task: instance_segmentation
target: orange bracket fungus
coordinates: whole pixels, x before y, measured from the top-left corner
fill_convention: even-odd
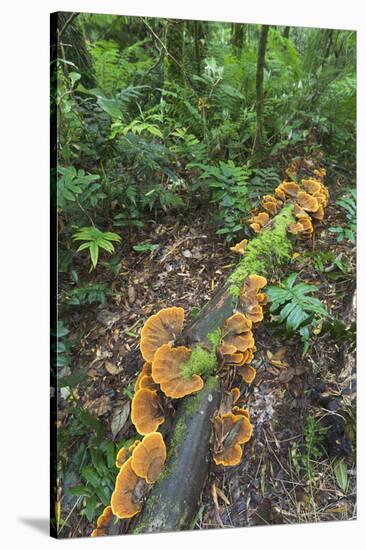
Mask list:
[[[275,190],[275,196],[279,198],[280,200],[285,201],[286,199],[286,195],[284,191],[281,186],[280,184]]]
[[[279,203],[282,204],[282,202],[277,200],[276,198],[270,195],[265,195],[262,200],[261,204],[264,210],[268,212],[269,214],[273,216],[277,214]]]
[[[311,213],[312,217],[317,220],[320,221],[322,221],[324,218],[324,209],[322,205],[320,204],[317,211]]]
[[[155,482],[157,478],[163,469],[166,458],[166,447],[162,435],[156,431],[155,433],[151,433],[144,437],[142,441],[137,445],[132,454],[132,467],[136,474],[150,484]]]
[[[125,463],[132,453],[135,447],[139,444],[139,440],[137,440],[131,445],[127,448],[125,447],[121,447],[118,452],[116,458],[115,464],[117,468],[121,468],[121,466]]]
[[[134,391],[137,392],[140,387],[140,382],[143,377],[147,375],[151,375],[151,372],[152,364],[148,362],[145,362],[135,382]]]
[[[168,344],[172,345],[182,331],[184,320],[184,310],[180,307],[172,307],[160,310],[157,314],[151,316],[146,322],[141,332],[140,351],[145,361],[152,362],[156,351],[164,344]]]
[[[256,233],[259,233],[260,232],[262,228],[260,224],[253,222],[255,223],[251,223],[249,227]]]
[[[249,222],[251,222],[250,227],[254,232],[258,233],[269,221],[269,214],[266,212],[260,212],[260,213],[256,215],[249,219]]]
[[[154,381],[151,375],[145,375],[141,378],[140,382],[139,387],[140,385],[140,389],[146,388],[151,390],[155,390],[157,389],[157,385]]]
[[[248,418],[242,414],[235,414],[229,412],[221,416],[216,416],[214,420],[214,428],[215,438],[213,458],[216,465],[233,466],[239,464],[242,456],[242,450],[241,445],[249,441],[252,435],[253,428]]]
[[[111,509],[114,515],[121,519],[125,519],[133,517],[141,511],[144,498],[146,494],[147,485],[144,479],[136,475],[136,474],[132,467],[132,456],[122,466],[118,475],[117,475],[115,488],[111,498]]]
[[[300,189],[299,185],[294,182],[289,182],[285,181],[280,184],[279,188],[284,194],[292,197],[296,197]]]
[[[293,181],[285,181],[275,190],[275,197],[265,196],[262,200],[263,212],[257,213],[249,220],[254,231],[259,233],[265,224],[266,229],[248,243],[244,240],[233,247],[233,251],[240,253],[244,256],[226,284],[203,309],[191,325],[181,334],[184,318],[182,314],[177,331],[157,320],[159,313],[148,320],[141,334],[141,351],[145,360],[152,363],[151,373],[146,373],[167,397],[177,398],[196,393],[179,402],[174,426],[169,442],[168,454],[164,470],[153,485],[149,498],[133,529],[135,533],[188,529],[196,512],[197,502],[207,475],[207,455],[213,415],[218,409],[213,423],[215,434],[213,456],[216,464],[235,465],[240,462],[242,455],[242,445],[250,439],[253,429],[247,411],[234,405],[240,394],[240,389],[225,389],[226,401],[224,414],[220,406],[220,381],[230,384],[238,373],[248,384],[254,380],[256,370],[248,364],[253,360],[255,344],[252,332],[252,324],[263,320],[263,307],[267,300],[265,293],[261,291],[268,281],[254,273],[271,274],[272,265],[278,266],[287,262],[291,256],[292,243],[287,234],[287,226],[295,220],[295,213],[304,235],[312,231],[312,224],[307,212],[321,212],[322,201],[315,205],[316,199],[301,186]],[[224,377],[209,376],[204,384],[200,375],[183,367],[190,361],[197,343],[204,349],[208,341],[208,335],[222,326],[222,340],[214,347],[225,364],[233,364],[233,374],[227,369]],[[296,161],[287,175],[300,181],[297,171],[302,167],[302,162]],[[327,197],[326,191],[315,185],[309,189],[321,194],[323,202]],[[158,392],[140,386],[145,384],[143,376],[139,380],[139,392],[147,391],[153,394]],[[184,344],[195,344],[192,350],[187,347],[172,347]],[[131,458],[138,454],[140,447],[136,447]],[[237,307],[242,312],[233,314]],[[270,215],[275,215],[270,224]]]
[[[167,396],[173,398],[181,398],[190,394],[201,390],[204,384],[203,379],[198,375],[194,374],[189,377],[185,377],[182,366],[189,361],[192,351],[184,346],[173,348],[168,344],[164,344],[157,351],[155,355],[152,367],[152,376],[155,382],[160,385],[161,391]]]
[[[304,210],[310,212],[315,212],[317,211],[319,206],[317,200],[309,194],[303,191],[301,191],[297,194],[296,198],[297,204]]]
[[[97,527],[92,531],[90,536],[93,537],[103,536],[106,535],[106,528],[113,517],[113,513],[111,507],[112,506],[108,506],[106,507],[105,507],[102,513],[97,519]]]
[[[244,255],[245,253],[248,241],[247,239],[244,239],[238,243],[234,246],[230,247],[230,250],[239,254]]]
[[[222,331],[223,344],[227,346],[235,347],[235,352],[229,355],[231,362],[238,363],[242,362],[242,357],[238,354],[236,352],[244,352],[253,347],[255,343],[251,329],[252,323],[241,313],[236,313],[225,321]],[[222,346],[220,350],[222,353]]]
[[[160,400],[157,391],[151,390],[147,388],[140,388],[135,394],[132,400],[131,411],[131,419],[138,433],[142,435],[146,435],[157,430],[159,425],[163,423],[165,419],[161,409]]]
[[[262,276],[253,274],[247,277],[242,287],[240,297],[241,304],[245,317],[253,323],[257,323],[263,320],[263,306],[266,302],[266,298],[264,294],[259,292],[267,283],[267,280]]]
[[[256,376],[256,369],[249,365],[244,365],[239,367],[237,372],[241,375],[243,379],[247,384],[251,384],[254,380]]]
[[[319,181],[311,179],[305,180],[303,179],[301,183],[302,186],[304,190],[308,193],[312,195],[316,192],[319,192],[321,189],[321,184]]]
[[[231,389],[232,400],[233,404],[234,404],[239,400],[241,395],[240,390],[238,387],[235,387]]]

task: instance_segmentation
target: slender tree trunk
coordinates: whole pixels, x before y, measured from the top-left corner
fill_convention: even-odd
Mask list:
[[[87,48],[84,35],[81,27],[77,20],[77,14],[65,12],[58,12],[58,48],[59,46],[58,57],[64,59],[75,64],[76,68],[71,68],[66,64],[62,64],[66,75],[72,70],[79,71],[81,76],[80,83],[88,89],[97,87],[97,83],[95,70],[93,60],[91,55]]]
[[[201,50],[200,46],[199,27],[199,22],[194,20],[193,25],[194,43],[195,59],[196,71],[197,75],[201,75]]]
[[[253,152],[257,157],[262,153],[264,136],[263,112],[264,104],[264,98],[263,81],[265,57],[266,48],[269,26],[262,24],[259,40],[256,77],[256,132],[253,147]]]
[[[283,32],[283,37],[285,38],[289,38],[290,30],[290,26],[286,26]]]
[[[245,25],[241,23],[233,23],[232,26],[232,44],[233,50],[236,56],[239,57],[243,48],[243,47],[245,40],[246,29],[246,25]]]
[[[166,45],[167,51],[165,59],[165,80],[178,83],[184,83],[184,68],[183,64],[184,46],[184,30],[185,20],[178,20],[170,19],[167,21],[166,34]]]

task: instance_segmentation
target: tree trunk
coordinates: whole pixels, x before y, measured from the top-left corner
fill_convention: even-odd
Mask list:
[[[165,81],[180,83],[184,83],[184,68],[183,64],[184,42],[184,20],[178,20],[170,19],[167,21],[166,32],[166,45],[167,51],[165,59]]]
[[[263,79],[266,48],[269,26],[265,25],[262,25],[260,35],[257,61],[256,84],[256,132],[253,147],[253,152],[257,157],[261,155],[263,149],[264,131],[263,117],[264,101]]]
[[[233,23],[232,26],[232,44],[233,50],[236,56],[239,57],[242,51],[245,40],[246,29],[246,25],[245,25],[241,23]]]
[[[288,39],[289,38],[290,30],[290,26],[286,26],[283,32],[283,37]]]
[[[62,62],[63,69],[67,75],[72,71],[78,71],[81,76],[80,82],[84,87],[88,89],[97,87],[97,82],[93,59],[87,47],[82,29],[77,20],[77,13],[59,12],[57,15],[58,22],[57,26],[58,36],[58,59],[64,59],[72,63],[77,67],[72,67]]]

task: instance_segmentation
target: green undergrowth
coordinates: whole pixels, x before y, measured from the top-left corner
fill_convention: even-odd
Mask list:
[[[287,231],[288,224],[294,221],[293,210],[293,205],[291,204],[284,207],[278,215],[273,220],[273,226],[263,230],[258,236],[249,241],[245,254],[243,258],[229,278],[229,293],[235,297],[239,297],[241,287],[248,275],[254,274],[266,276],[272,271],[274,267],[282,265],[289,260],[291,251],[293,246]]]

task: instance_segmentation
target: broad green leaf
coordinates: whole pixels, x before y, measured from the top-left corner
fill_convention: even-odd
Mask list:
[[[100,484],[100,479],[95,469],[90,466],[84,466],[81,471],[81,474],[85,479],[87,481],[94,487],[98,487]]]
[[[99,248],[98,246],[95,242],[91,242],[90,245],[90,255],[92,263],[95,269],[98,261],[99,252]]]
[[[96,505],[97,503],[95,495],[94,495],[89,498],[88,497],[87,504],[85,510],[85,514],[89,522],[92,522],[95,517],[97,514],[96,509]]]
[[[337,461],[334,467],[334,471],[337,483],[340,488],[345,493],[348,485],[348,480],[347,467],[345,463],[343,458],[341,458],[341,459]]]
[[[74,496],[91,496],[92,494],[92,490],[88,487],[83,485],[79,485],[81,486],[70,487],[66,489],[68,493]]]

